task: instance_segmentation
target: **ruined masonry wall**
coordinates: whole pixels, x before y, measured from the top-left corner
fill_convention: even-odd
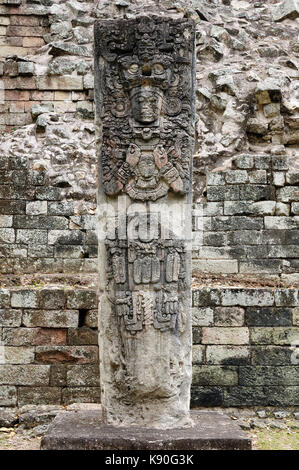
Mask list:
[[[262,276],[273,275],[284,282],[298,282],[299,254],[299,172],[294,171],[286,155],[258,155],[242,154],[233,159],[232,167],[225,171],[208,172],[205,196],[206,202],[196,204],[194,212],[194,228],[193,269],[194,273],[219,273]]]
[[[0,273],[5,274],[32,273],[53,273],[96,272],[97,240],[95,229],[96,219],[94,215],[95,203],[91,202],[90,214],[84,208],[82,216],[79,208],[80,201],[73,197],[66,201],[63,196],[68,189],[51,184],[48,173],[44,167],[37,170],[28,168],[28,160],[25,156],[17,155],[7,159],[1,155],[0,160],[1,164],[0,207]]]
[[[201,202],[194,205],[194,215],[193,272],[194,276],[210,273],[221,274],[272,276],[279,282],[290,285],[298,283],[299,233],[299,172],[290,171],[288,157],[284,155],[259,155],[241,154],[234,159],[230,170],[207,172],[207,185]],[[96,272],[97,247],[95,203],[92,192],[89,201],[79,180],[77,191],[67,185],[68,177],[58,173],[51,177],[45,167],[32,169],[26,156],[16,155],[8,159],[4,156],[0,157],[1,166],[0,203],[0,273],[5,274],[30,273],[71,273],[76,272],[89,273]],[[84,174],[78,151],[78,172]],[[53,125],[53,133],[57,132],[58,126]]]
[[[158,4],[168,16],[193,18],[197,23],[197,86],[196,121],[197,141],[194,159],[194,235],[193,268],[195,279],[193,298],[193,372],[192,404],[197,406],[298,405],[298,361],[295,354],[299,340],[298,303],[298,156],[299,134],[298,63],[299,51],[298,32],[299,12],[289,0],[281,0],[290,10],[274,9],[278,1],[194,0],[173,3],[168,0],[120,1],[0,0],[0,272],[5,280],[11,275],[47,273],[95,273],[97,250],[95,231],[96,189],[96,163],[94,129],[92,32],[94,19],[153,12]],[[66,403],[100,401],[97,356],[97,315],[94,290],[88,289],[54,289],[26,287],[10,289],[0,287],[0,339],[6,350],[5,362],[0,360],[0,406],[13,406],[34,403]],[[228,281],[241,282],[249,278],[257,281],[257,289],[222,287]],[[205,278],[205,285],[221,277],[221,284],[210,291],[197,280]],[[281,288],[260,288],[259,281],[271,282]]]
[[[299,317],[299,289],[282,289],[202,288],[193,290],[192,312],[193,330],[193,363],[192,406],[294,406],[299,404],[299,376],[298,353]],[[97,305],[95,291],[91,289],[34,288],[0,289],[0,319],[3,349],[0,367],[0,406],[14,407],[33,403],[40,404],[69,404],[75,402],[100,402],[98,367],[97,322]]]
[[[95,291],[86,289],[48,289],[20,288],[11,290],[5,289],[0,290],[0,327],[2,341],[0,343],[0,406],[21,406],[32,403],[41,404],[50,404],[82,402],[100,402],[98,351],[97,318],[97,305]]]
[[[20,126],[27,125],[38,120],[38,116],[46,112],[66,113],[70,116],[77,115],[93,119],[93,78],[91,71],[93,64],[92,35],[92,26],[93,20],[90,16],[95,2],[61,2],[47,1],[43,2],[32,0],[0,0],[0,131],[10,131]],[[65,43],[66,39],[73,41]]]

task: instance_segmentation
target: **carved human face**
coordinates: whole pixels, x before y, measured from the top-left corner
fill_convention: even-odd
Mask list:
[[[140,175],[145,179],[147,179],[151,178],[154,174],[156,169],[154,160],[152,158],[148,157],[144,157],[140,159],[140,161],[138,167]]]
[[[137,93],[133,94],[131,99],[132,111],[134,119],[139,122],[145,124],[150,124],[156,121],[159,117],[161,104],[161,100],[160,95],[156,92],[150,89],[145,89],[141,88]]]

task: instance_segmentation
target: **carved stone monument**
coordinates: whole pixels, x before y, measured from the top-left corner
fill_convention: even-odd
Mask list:
[[[102,414],[97,410],[61,413],[55,419],[41,443],[41,448],[47,450],[152,450],[251,449],[251,442],[229,418],[218,412],[208,411],[189,411],[192,370],[191,355],[192,342],[191,327],[191,185],[194,124],[194,25],[190,20],[151,16],[132,19],[99,21],[95,23],[95,83],[99,145],[99,190],[98,197],[99,219],[99,333]]]
[[[191,280],[191,256],[189,243],[191,239],[191,191],[192,159],[194,140],[194,25],[192,21],[153,16],[124,20],[98,21],[95,26],[95,87],[100,140],[99,161],[99,215],[101,226],[99,267],[100,285],[99,297],[100,371],[104,419],[107,423],[120,426],[137,425],[166,428],[192,425],[189,414],[191,375],[191,349],[192,345],[190,312]],[[176,223],[183,229],[180,234],[175,226],[170,227],[170,214],[175,214]]]

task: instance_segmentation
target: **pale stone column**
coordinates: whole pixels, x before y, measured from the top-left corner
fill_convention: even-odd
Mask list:
[[[95,25],[95,94],[97,109],[99,171],[99,319],[100,371],[104,422],[120,426],[138,425],[165,428],[191,425],[189,414],[190,391],[192,371],[191,356],[192,343],[191,324],[191,251],[192,158],[194,141],[194,24],[190,20],[153,16],[130,19],[98,21]]]

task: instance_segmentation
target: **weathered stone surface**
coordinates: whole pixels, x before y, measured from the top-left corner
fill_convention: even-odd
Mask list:
[[[65,363],[72,364],[86,364],[86,363],[90,364],[98,362],[98,346],[37,346],[35,350],[35,357],[36,363],[52,364],[55,363],[61,364]]]
[[[33,363],[34,361],[34,348],[32,347],[16,347],[6,346],[4,350],[4,363],[11,364],[26,364]]]
[[[193,378],[192,383],[194,386],[203,385],[212,385],[210,386],[219,385],[238,385],[238,374],[237,369],[232,367],[222,366],[193,365]]]
[[[240,367],[239,380],[239,384],[248,386],[285,385],[299,385],[299,368],[295,366],[284,367],[258,366],[253,367],[247,366],[249,367]]]
[[[207,189],[207,197],[208,201],[213,201],[234,200],[238,200],[239,198],[239,188],[238,186],[230,185],[231,186],[227,185],[222,187],[216,186],[209,186]]]
[[[59,412],[63,412],[57,405],[56,409],[51,406],[48,410],[38,410],[40,409],[26,411],[20,414],[19,418],[19,422],[25,429],[29,429],[39,425],[52,423],[50,422],[56,417]],[[44,392],[47,393],[47,389],[44,389]],[[24,394],[23,397],[24,399]]]
[[[83,90],[83,82],[82,77],[77,77],[69,75],[69,76],[66,75],[62,77],[39,77],[37,86],[39,90]],[[67,44],[64,45],[67,46]]]
[[[267,401],[267,396],[264,387],[235,386],[233,387],[228,387],[224,392],[224,398],[223,402],[224,406],[242,406],[245,402],[247,406],[251,406],[262,405]]]
[[[193,290],[192,295],[192,306],[195,307],[212,307],[215,305],[219,305],[220,303],[220,299],[219,290],[215,289],[204,288],[202,289]]]
[[[47,230],[42,230],[20,229],[16,231],[16,239],[17,243],[32,244],[32,245],[41,244],[47,244]]]
[[[20,327],[18,328],[3,328],[3,338],[5,345],[10,346],[35,346],[39,345],[50,344],[57,345],[66,344],[67,340],[67,334],[66,329],[46,328],[26,328]]]
[[[294,351],[293,347],[271,346],[257,346],[252,348],[252,364],[255,365],[284,366],[291,363],[292,355]]]
[[[95,292],[90,290],[79,290],[77,289],[73,291],[69,291],[67,294],[67,308],[87,309],[91,309],[96,307],[97,305],[97,297]]]
[[[55,364],[50,366],[50,380],[49,385],[52,387],[63,387],[67,386],[67,365],[61,364]]]
[[[44,404],[45,405],[55,405],[60,404],[61,400],[61,388],[57,387],[48,387],[43,385],[43,386],[34,387],[32,386],[23,386],[19,388],[18,401],[19,406],[23,406],[28,405],[33,403],[37,403],[40,405]],[[36,366],[39,367],[47,367],[45,366]]]
[[[91,386],[100,387],[99,366],[97,365],[84,365],[86,366],[79,365],[74,366],[68,366],[67,377],[67,382],[68,386],[74,387],[78,386],[93,387]]]
[[[250,364],[250,348],[241,346],[220,346],[207,346],[206,352],[206,356],[207,364],[211,364],[216,365],[214,364],[231,365],[243,365]]]
[[[295,18],[299,17],[299,5],[297,1],[298,0],[284,0],[277,5],[275,5],[272,9],[272,13],[274,21],[281,21],[287,18],[295,19]]]
[[[234,345],[249,344],[249,332],[248,328],[242,327],[227,328],[215,327],[204,327],[202,330],[202,344],[212,344]]]
[[[204,361],[204,350],[205,350],[204,346],[196,344],[194,344],[192,348],[192,364],[202,364]]]
[[[0,306],[1,308],[5,308],[10,306],[10,294],[9,290],[5,289],[0,289]]]
[[[21,75],[25,75],[25,76],[34,74],[34,63],[32,62],[19,62],[18,65],[18,73]]]
[[[9,407],[14,406],[17,404],[17,388],[13,386],[6,385],[2,386],[1,384],[0,389],[0,394],[1,406],[5,406]]]
[[[249,155],[243,154],[245,155],[239,155],[235,158],[234,162],[237,167],[237,168],[244,169],[252,169],[254,166],[254,159],[253,155]]]
[[[38,306],[38,292],[33,290],[25,289],[21,289],[23,290],[14,291],[12,292],[11,301],[11,305],[12,307],[23,308],[37,308]]]
[[[285,229],[293,229],[298,228],[299,220],[297,217],[282,217],[284,216],[274,217],[269,216],[265,217],[265,228],[268,229],[280,229],[278,230]]]
[[[195,272],[197,271],[205,273],[238,273],[238,260],[214,260],[204,259],[202,260],[194,260],[193,264],[193,268]]]
[[[105,232],[106,240],[99,240],[100,275],[99,292],[100,315],[99,313],[100,351],[109,350],[111,354],[102,358],[101,367],[102,401],[106,423],[118,425],[135,425],[164,428],[190,424],[189,415],[189,403],[191,379],[191,315],[190,308],[191,286],[191,251],[187,249],[187,240],[191,239],[191,186],[190,173],[192,165],[194,122],[193,100],[194,70],[193,57],[195,32],[192,20],[145,16],[128,20],[100,21],[95,23],[95,95],[102,136],[100,156],[100,187],[99,204],[115,204],[115,195],[127,195],[129,211],[137,201],[139,205],[133,219],[120,210],[115,216],[124,221],[125,237],[120,226],[114,234]],[[161,214],[161,203],[166,203],[168,210],[177,212],[185,206],[185,233],[177,235]],[[110,225],[113,221],[106,212],[103,217],[99,208],[100,222]],[[130,236],[125,226],[132,221],[137,230],[136,235]],[[148,226],[157,224],[153,234],[147,236]],[[146,206],[150,203],[153,214],[147,214]],[[113,295],[115,307],[110,306]],[[203,323],[199,312],[198,323]]]
[[[46,103],[48,104],[43,104],[41,105],[37,104],[33,105],[32,110],[31,108],[31,113],[33,117],[34,118],[44,113],[52,112],[54,109],[53,103]]]
[[[60,42],[58,43],[53,43],[52,46],[51,52],[53,56],[64,54],[68,54],[74,56],[92,57],[92,53],[91,49],[81,45],[80,46],[72,43],[68,43]]]
[[[244,324],[244,309],[239,307],[216,307],[214,310],[214,322],[215,326],[243,326]]]
[[[222,301],[222,306],[233,306],[237,305],[242,306],[270,306],[274,304],[274,294],[270,290],[256,289],[224,289],[221,293]]]
[[[275,300],[275,304],[278,306],[297,306],[299,302],[299,290],[297,289],[277,289],[274,294]]]
[[[68,228],[68,222],[65,217],[53,216],[47,215],[49,216],[31,216],[16,216],[15,221],[15,228],[30,228],[56,230],[63,230]]]
[[[47,214],[47,201],[32,201],[26,203],[26,214],[31,215],[42,215]]]
[[[62,289],[57,289],[53,288],[49,289],[44,288],[39,294],[39,304],[40,308],[45,309],[57,309],[61,308],[62,310],[65,306],[66,298],[65,291]]]
[[[8,228],[1,228],[0,231],[0,243],[14,243],[15,239],[15,233],[14,229]]]
[[[1,327],[19,327],[21,326],[22,316],[22,310],[14,309],[0,309],[0,323]]]
[[[208,326],[213,324],[213,309],[209,308],[193,308],[192,311],[192,325],[197,326]]]
[[[69,387],[62,389],[62,403],[66,405],[76,403],[101,403],[101,387],[87,387],[85,386],[73,387]]]
[[[292,309],[288,308],[247,308],[245,316],[245,324],[248,326],[292,326]]]
[[[206,386],[204,387],[195,386],[191,388],[191,407],[204,406],[221,406],[223,402],[223,391],[221,387],[208,387]]]
[[[11,385],[32,386],[34,385],[39,386],[46,385],[49,381],[49,366],[45,365],[14,365],[7,364],[3,365],[0,365],[0,385]]]
[[[68,332],[68,343],[71,345],[97,345],[98,343],[98,334],[97,330],[92,329],[86,326],[83,327],[74,329],[70,328]]]
[[[101,421],[101,412],[95,410],[89,411],[66,412],[58,415],[55,419],[46,435],[42,439],[41,450],[162,450],[194,450],[199,449],[203,450],[222,449],[247,450],[251,449],[251,442],[236,424],[225,415],[219,412],[193,411],[191,415],[195,423],[194,427],[166,430],[154,430],[150,428],[130,427],[114,427],[105,425]]]
[[[4,427],[9,428],[13,427],[16,423],[18,419],[16,411],[0,409],[0,427]],[[1,401],[1,405],[3,404]]]
[[[61,244],[62,245],[82,245],[83,243],[83,239],[84,235],[81,231],[77,230],[70,231],[68,230],[49,230],[48,235],[48,243],[51,245]]]
[[[23,317],[23,324],[28,327],[46,327],[50,328],[73,327],[77,327],[79,314],[78,310],[51,310],[47,311],[43,310],[25,310]]]
[[[255,327],[251,329],[251,340],[252,344],[261,345],[283,345],[281,346],[288,345],[297,344],[298,340],[299,328],[285,327]]]
[[[280,188],[277,192],[277,196],[278,200],[280,200],[284,202],[297,201],[299,201],[299,188],[295,186],[287,186],[283,188]]]

